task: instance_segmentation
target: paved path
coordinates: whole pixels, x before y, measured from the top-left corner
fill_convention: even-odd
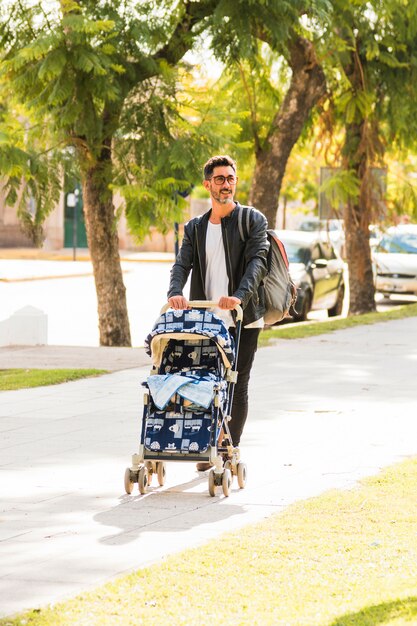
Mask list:
[[[206,475],[199,476],[191,463],[169,463],[166,487],[152,487],[146,496],[124,494],[123,475],[138,441],[142,393],[138,383],[147,375],[148,367],[121,370],[97,379],[89,379],[63,385],[0,394],[0,615],[7,615],[27,607],[41,606],[100,584],[124,572],[149,564],[172,552],[201,544],[209,539],[282,510],[292,502],[319,494],[328,488],[350,488],[360,477],[377,472],[381,467],[417,453],[417,318],[355,328],[309,339],[285,341],[259,351],[251,383],[251,417],[246,430],[242,456],[249,466],[248,487],[240,492],[235,484],[230,498],[208,496]],[[83,365],[80,351],[79,366]]]
[[[0,347],[0,369],[12,368],[33,368],[37,369],[66,368],[102,369],[113,371],[140,367],[145,365],[150,367],[150,358],[145,352],[144,348],[123,348],[105,347],[69,346],[43,345],[41,346],[12,346]]]

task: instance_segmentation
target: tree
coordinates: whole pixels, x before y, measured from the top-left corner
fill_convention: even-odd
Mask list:
[[[324,94],[326,87],[324,74],[316,57],[315,44],[303,34],[300,22],[309,10],[313,12],[309,2],[292,3],[291,10],[282,11],[279,34],[258,25],[257,38],[251,50],[241,50],[225,57],[226,71],[212,91],[212,100],[221,99],[233,120],[242,128],[229,145],[238,154],[240,163],[245,163],[245,176],[249,161],[252,169],[250,189],[246,190],[246,175],[243,187],[244,195],[248,191],[248,201],[263,210],[271,227],[275,226],[280,190],[288,159],[294,146],[304,130],[315,105]],[[326,2],[313,3],[315,12],[322,15]],[[242,194],[242,182],[238,192]]]
[[[312,24],[320,20],[326,20],[331,4],[325,0],[296,0],[292,2],[272,2],[269,16],[261,16],[249,26],[242,24],[242,15],[235,9],[233,21],[241,29],[252,30],[253,37],[229,37],[230,43],[222,48],[216,46],[217,53],[228,69],[238,69],[232,75],[239,75],[243,89],[241,93],[248,111],[248,122],[241,135],[253,144],[255,155],[255,166],[248,200],[264,212],[271,227],[275,226],[279,194],[287,162],[292,149],[302,132],[313,108],[325,92],[325,78],[315,53],[315,45],[311,38],[312,28],[306,30],[302,23],[309,19]],[[225,31],[230,28],[230,23],[218,25],[215,37],[215,43],[225,40]],[[270,118],[266,119],[265,95],[269,96]],[[278,88],[276,83],[285,76],[286,89]],[[288,82],[284,67],[286,62],[291,71],[291,78]],[[239,104],[230,103],[232,111],[239,108]],[[256,3],[259,12],[264,3]],[[268,130],[264,134],[265,124]]]
[[[326,92],[326,82],[324,73],[317,59],[313,43],[304,37],[298,36],[292,36],[288,43],[288,62],[292,72],[290,84],[281,105],[272,119],[268,134],[264,141],[256,141],[256,162],[249,202],[262,209],[266,216],[270,227],[275,227],[279,195],[288,159],[294,146],[301,134],[313,108]]]
[[[410,145],[410,136],[415,137],[415,68],[417,18],[414,3],[406,1],[388,0],[371,2],[359,0],[354,3],[336,2],[333,21],[329,29],[330,38],[325,37],[329,63],[328,67],[335,108],[336,118],[344,127],[344,139],[340,161],[342,169],[334,184],[338,184],[345,197],[344,215],[346,236],[346,250],[349,269],[350,295],[350,314],[358,314],[375,310],[373,275],[369,242],[369,224],[376,220],[375,185],[373,168],[383,166],[386,145],[395,141]]]
[[[130,331],[118,247],[115,214],[111,185],[115,182],[127,184],[137,180],[159,181],[161,197],[172,196],[177,184],[175,176],[164,184],[157,166],[136,159],[134,141],[129,142],[127,133],[132,132],[131,118],[136,114],[139,118],[145,104],[162,98],[165,86],[169,81],[169,68],[175,66],[192,44],[196,35],[219,4],[219,0],[203,0],[199,2],[154,2],[128,3],[123,1],[101,2],[62,0],[45,9],[44,3],[12,2],[1,13],[0,30],[2,55],[1,70],[3,91],[26,106],[36,125],[42,128],[51,141],[47,161],[50,169],[57,158],[70,154],[76,163],[81,177],[88,242],[92,260],[97,293],[101,345],[130,345]],[[37,214],[44,217],[55,197],[50,194]],[[8,176],[8,185],[12,188],[27,171],[23,168],[13,177]],[[136,127],[136,136],[153,129]],[[114,151],[124,146],[119,155]]]
[[[163,227],[178,208],[178,191],[184,191],[194,180],[197,172],[193,139],[197,135],[175,107],[175,70],[183,56],[194,44],[196,37],[205,31],[211,39],[220,59],[231,61],[252,54],[260,31],[275,42],[284,36],[300,2],[264,0],[260,3],[249,3],[244,0],[142,0],[138,2],[123,0],[64,0],[48,3],[11,0],[0,12],[0,48],[3,52],[0,67],[3,91],[25,106],[37,124],[45,128],[45,135],[51,138],[49,162],[63,154],[70,155],[78,169],[82,184],[87,235],[94,271],[98,302],[100,341],[101,345],[131,345],[124,288],[120,266],[113,196],[113,189],[119,188],[125,195],[128,222],[142,234],[153,220]],[[48,207],[46,203],[39,215],[46,214]]]

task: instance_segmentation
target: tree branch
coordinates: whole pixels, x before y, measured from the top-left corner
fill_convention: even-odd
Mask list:
[[[219,4],[221,0],[211,0],[189,1],[187,0],[184,5],[184,12],[181,18],[177,24],[169,40],[162,48],[152,55],[148,57],[144,57],[141,62],[137,62],[132,65],[135,70],[136,84],[157,74],[159,67],[159,61],[165,60],[171,66],[175,66],[188,50],[192,47],[194,35],[192,31],[195,25],[201,22],[207,17],[212,14]]]
[[[261,147],[260,140],[258,130],[257,113],[256,106],[256,94],[254,90],[253,94],[253,98],[246,78],[244,70],[241,63],[238,63],[238,69],[240,74],[244,89],[246,91],[250,112],[251,123],[252,131],[254,139],[255,150],[256,154],[260,149]]]

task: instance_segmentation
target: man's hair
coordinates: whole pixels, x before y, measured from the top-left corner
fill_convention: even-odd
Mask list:
[[[210,179],[213,174],[214,168],[220,166],[231,166],[236,173],[236,163],[230,156],[226,155],[219,155],[211,157],[205,164],[203,169],[204,175],[204,179],[206,180]]]

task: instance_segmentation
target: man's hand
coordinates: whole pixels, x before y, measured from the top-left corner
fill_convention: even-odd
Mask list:
[[[184,296],[178,295],[172,297],[168,299],[168,302],[171,308],[179,310],[188,309],[190,308],[187,300]]]
[[[222,296],[219,300],[219,301],[218,305],[220,309],[233,310],[236,305],[240,305],[242,301],[238,298],[231,296]]]

